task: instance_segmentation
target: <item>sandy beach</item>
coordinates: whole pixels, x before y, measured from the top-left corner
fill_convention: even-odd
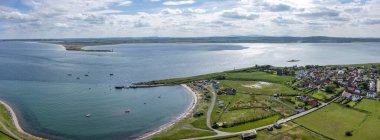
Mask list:
[[[136,139],[141,140],[146,139],[156,134],[163,132],[167,130],[172,126],[173,126],[177,123],[186,118],[192,114],[198,102],[198,98],[195,92],[189,87],[185,84],[181,84],[191,95],[192,93],[193,99],[191,105],[187,108],[185,112],[178,116],[177,118],[170,122],[164,125],[163,125],[155,130],[147,133]]]
[[[35,139],[39,139],[41,140],[44,139],[30,134],[24,131],[21,127],[19,123],[16,115],[12,108],[7,104],[5,102],[1,101],[0,102],[0,103],[4,105],[10,113],[14,124],[18,131],[23,134],[33,138]]]

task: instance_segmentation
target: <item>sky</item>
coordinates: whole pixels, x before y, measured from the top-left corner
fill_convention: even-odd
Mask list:
[[[108,37],[194,37],[217,36],[322,36],[349,37],[380,37],[380,0],[0,0],[0,38],[4,39],[39,38],[85,38]]]

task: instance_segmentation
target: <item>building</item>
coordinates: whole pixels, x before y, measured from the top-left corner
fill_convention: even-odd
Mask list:
[[[254,131],[247,133],[243,133],[242,136],[242,140],[249,140],[253,139],[257,137],[257,133],[256,130],[252,130]]]
[[[235,95],[236,93],[236,89],[230,88],[225,88],[227,89],[220,90],[216,93],[219,95],[225,94],[228,95]]]
[[[353,95],[345,90],[342,94],[341,96],[347,98],[349,98]]]
[[[225,107],[224,106],[224,101],[219,101],[218,103],[218,107],[221,108]]]
[[[361,96],[354,94],[356,95],[354,95],[351,97],[352,101],[359,101],[361,98]]]
[[[366,95],[367,98],[376,98],[376,93],[374,92],[368,92]]]

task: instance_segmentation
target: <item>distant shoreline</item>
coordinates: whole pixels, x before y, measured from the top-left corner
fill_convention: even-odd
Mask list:
[[[155,135],[163,132],[169,129],[176,124],[181,121],[190,116],[194,111],[196,106],[197,106],[198,102],[198,97],[196,93],[190,87],[185,84],[181,84],[181,86],[185,88],[192,96],[192,101],[190,105],[186,110],[185,112],[184,112],[173,120],[167,123],[152,131],[148,132],[143,135],[138,137],[137,139],[140,140],[146,139]]]
[[[96,49],[91,49],[87,50],[83,49],[84,47],[95,46],[108,45],[112,45],[123,44],[123,43],[101,42],[85,42],[75,43],[57,42],[38,42],[41,43],[45,43],[59,45],[63,46],[67,51],[76,51],[93,52],[113,52],[113,50],[109,50],[105,49],[104,50]]]
[[[35,139],[37,139],[42,140],[43,138],[33,135],[24,131],[20,125],[16,114],[13,109],[12,109],[10,105],[9,105],[3,101],[0,100],[0,104],[3,104],[9,112],[11,116],[11,118],[15,127],[16,127],[18,132],[19,132]]]

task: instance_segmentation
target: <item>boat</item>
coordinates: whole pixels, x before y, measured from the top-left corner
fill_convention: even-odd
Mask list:
[[[86,74],[83,76],[87,76],[86,77],[90,75]]]
[[[122,89],[126,87],[124,86],[122,86],[118,85],[114,87],[116,88],[114,89]]]
[[[161,98],[161,96],[158,96],[158,98]]]
[[[124,111],[126,112],[124,113],[127,113],[132,112],[130,111],[132,110],[128,109]]]
[[[75,78],[79,80],[81,78],[79,77]]]
[[[72,76],[72,74],[68,74],[68,76]]]
[[[112,73],[108,75],[112,76],[115,74]]]
[[[87,118],[92,116],[90,115],[92,114],[87,114],[86,116]]]

